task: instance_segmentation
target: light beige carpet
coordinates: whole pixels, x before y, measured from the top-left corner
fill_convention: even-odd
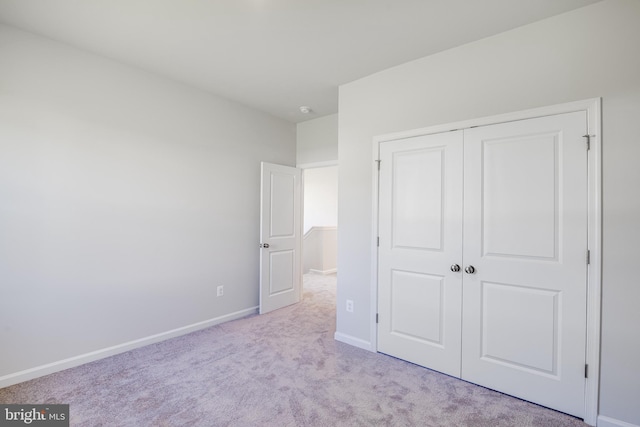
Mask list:
[[[523,426],[587,426],[581,420],[468,383],[385,355],[372,353],[335,341],[335,276],[307,275],[303,302],[266,315],[249,317],[132,351],[0,390],[0,403],[70,403],[71,425],[86,426],[468,426],[472,427]]]

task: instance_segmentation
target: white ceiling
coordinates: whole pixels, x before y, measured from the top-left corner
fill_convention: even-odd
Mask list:
[[[593,3],[600,0],[0,0],[0,22],[82,48],[171,78],[267,112],[292,122],[297,122],[337,112],[338,86],[387,68]],[[313,109],[312,115],[302,115],[298,108],[306,104]]]

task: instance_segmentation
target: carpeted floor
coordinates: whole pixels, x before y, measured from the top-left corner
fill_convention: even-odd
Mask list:
[[[0,390],[0,403],[70,403],[71,425],[86,426],[467,426],[473,427],[524,426],[587,426],[581,420],[526,402],[390,357],[365,351],[335,341],[335,276],[306,275],[303,302],[262,316],[254,316],[220,325]]]

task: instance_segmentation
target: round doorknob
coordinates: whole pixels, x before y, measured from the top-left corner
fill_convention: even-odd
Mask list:
[[[467,274],[474,274],[475,272],[475,268],[471,265],[468,266],[464,268],[466,269],[464,269]]]
[[[458,264],[452,264],[450,268],[452,272],[459,272],[461,268],[460,267]]]

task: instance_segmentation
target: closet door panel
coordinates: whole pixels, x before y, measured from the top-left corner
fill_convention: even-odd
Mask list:
[[[378,351],[385,353],[456,376],[460,376],[461,294],[461,272],[452,272],[449,266],[460,262],[462,251],[462,132],[458,131],[382,143],[380,149],[379,262],[378,313]]]
[[[473,266],[475,271],[463,275],[463,298],[462,377],[467,380],[578,416],[584,413],[584,380],[587,272],[587,154],[583,136],[586,132],[586,116],[584,111],[464,130],[464,266]]]
[[[504,257],[539,260],[557,260],[559,237],[557,232],[558,186],[559,148],[557,134],[553,132],[547,134],[524,137],[523,136],[485,141],[482,147],[482,173],[481,247],[483,256]]]

